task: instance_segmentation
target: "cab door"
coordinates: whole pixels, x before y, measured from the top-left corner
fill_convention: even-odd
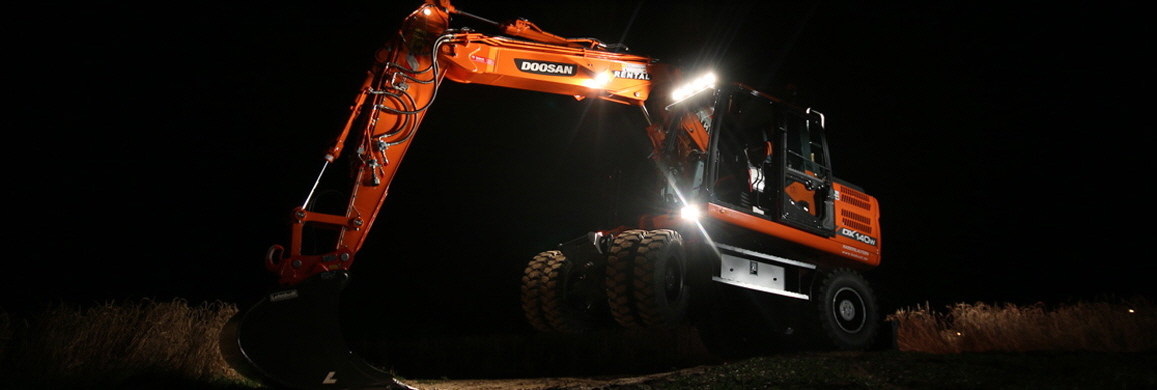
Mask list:
[[[814,112],[795,109],[780,109],[778,128],[780,143],[778,149],[780,172],[778,199],[778,215],[780,222],[821,235],[830,236],[834,230],[833,219],[834,195],[827,145],[820,114]]]
[[[834,193],[821,114],[792,105],[743,87],[735,87],[725,91],[724,98],[718,100],[711,136],[710,159],[706,177],[711,200],[735,210],[794,227],[807,232],[827,237],[834,235]]]

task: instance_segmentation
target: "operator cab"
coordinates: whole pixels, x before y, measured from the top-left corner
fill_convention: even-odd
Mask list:
[[[822,114],[792,105],[742,85],[737,84],[705,91],[666,107],[668,122],[664,127],[674,131],[666,138],[665,157],[675,187],[667,192],[679,192],[693,199],[714,203],[739,212],[795,227],[808,232],[827,237],[834,235],[833,214],[834,193]]]

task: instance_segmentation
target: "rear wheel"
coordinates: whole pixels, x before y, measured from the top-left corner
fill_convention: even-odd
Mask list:
[[[857,272],[847,269],[837,269],[823,275],[815,297],[820,326],[825,335],[820,340],[841,350],[861,350],[869,348],[872,344],[880,325],[879,315],[875,295],[866,279]]]
[[[561,256],[561,252],[555,251],[549,251],[538,254],[530,261],[524,271],[521,286],[521,305],[525,316],[529,324],[535,329],[541,332],[549,332],[553,330],[543,313],[541,306],[542,292],[542,282],[548,260],[555,256]]]
[[[524,274],[522,289],[522,304],[524,313],[531,325],[540,331],[551,332],[576,333],[585,331],[593,327],[597,317],[605,309],[600,288],[602,275],[591,262],[581,263],[569,259],[560,251],[555,250],[539,253],[528,265]]]

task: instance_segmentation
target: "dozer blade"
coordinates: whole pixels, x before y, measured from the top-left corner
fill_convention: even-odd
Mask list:
[[[318,275],[291,287],[268,294],[252,307],[234,316],[222,330],[220,343],[222,353],[226,360],[238,373],[270,387],[306,390],[319,389],[414,389],[395,380],[393,376],[370,365],[348,348],[339,325],[339,298],[350,277],[346,271],[333,271]]]

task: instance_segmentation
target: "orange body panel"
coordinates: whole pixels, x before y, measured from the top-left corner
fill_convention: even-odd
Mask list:
[[[772,236],[851,260],[853,265],[860,268],[875,267],[879,265],[881,256],[878,222],[876,199],[858,192],[853,196],[857,199],[849,203],[844,200],[846,190],[855,191],[842,186],[836,185],[842,188],[841,199],[836,201],[836,234],[829,238],[799,230],[761,217],[748,214],[714,203],[709,203],[705,217],[727,224],[737,226]],[[838,232],[842,229],[848,229],[868,235],[862,241]],[[858,204],[861,199],[865,204]],[[862,195],[862,199],[855,195]]]
[[[440,59],[446,68],[446,77],[455,82],[481,84],[575,96],[579,98],[596,97],[627,104],[639,105],[649,97],[654,70],[653,60],[647,57],[596,50],[523,41],[474,33],[453,35],[441,48]]]
[[[841,243],[840,252],[833,252],[849,258],[858,259],[864,259],[863,263],[872,266],[878,266],[880,262],[882,240],[879,222],[880,216],[878,202],[876,198],[857,190],[839,183],[835,183],[835,188],[839,195],[834,205],[835,221],[837,233],[834,239]],[[850,231],[840,232],[842,228]]]

